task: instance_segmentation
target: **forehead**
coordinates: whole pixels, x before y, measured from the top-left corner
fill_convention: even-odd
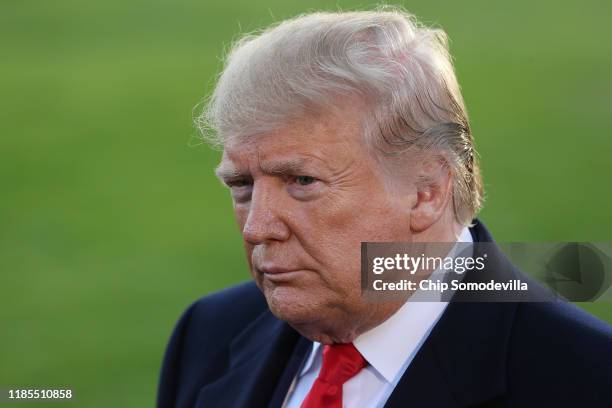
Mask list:
[[[274,132],[263,134],[230,139],[225,142],[223,157],[219,168],[235,168],[252,167],[281,160],[297,163],[314,162],[318,161],[330,167],[340,165],[347,160],[357,158],[366,153],[361,122],[357,116],[349,114],[344,116],[334,115],[321,115],[304,117],[291,122]]]

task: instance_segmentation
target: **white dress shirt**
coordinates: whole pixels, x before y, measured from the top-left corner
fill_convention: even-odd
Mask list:
[[[353,343],[369,364],[356,375],[343,385],[343,408],[370,407],[383,407],[390,395],[448,305],[448,302],[433,302],[407,301],[402,307],[383,323],[357,337]],[[311,351],[305,360],[288,393],[283,406],[287,408],[299,408],[312,386],[319,373],[322,363],[322,344],[314,341]],[[458,242],[474,242],[467,227],[461,232]],[[419,294],[417,290],[412,296]]]

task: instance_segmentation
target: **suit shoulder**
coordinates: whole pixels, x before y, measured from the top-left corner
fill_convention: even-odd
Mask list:
[[[191,303],[182,314],[177,323],[174,331],[175,335],[186,332],[190,333],[190,337],[194,337],[195,332],[205,331],[209,333],[215,333],[217,338],[225,333],[240,329],[267,309],[267,304],[263,295],[257,287],[254,282],[246,282],[204,296]]]
[[[191,304],[182,315],[175,329],[175,335],[180,335],[184,338],[185,344],[189,349],[190,344],[196,348],[205,344],[211,346],[218,347],[225,346],[235,335],[241,331],[267,309],[267,304],[263,295],[257,287],[254,282],[246,282],[202,297]]]
[[[190,321],[196,323],[212,324],[217,321],[221,324],[226,325],[236,324],[240,325],[251,320],[263,312],[267,307],[267,303],[263,295],[253,281],[239,284],[202,297],[191,304],[186,313],[190,314]]]
[[[221,348],[225,348],[230,341],[247,326],[267,309],[267,304],[264,297],[254,282],[246,282],[202,297],[191,304],[184,313],[177,324],[174,335],[180,335],[183,339],[185,350],[188,354],[195,353],[201,353],[203,345],[208,351]]]
[[[612,326],[570,303],[560,301],[556,302],[544,302],[522,303],[518,306],[517,324],[529,329],[531,335],[543,336],[563,343],[588,341],[588,342],[605,344],[609,347],[612,346]]]
[[[215,378],[219,373],[224,371],[228,363],[228,346],[233,338],[268,308],[264,297],[253,282],[248,282],[202,297],[191,304],[183,313],[176,325],[167,346],[162,365],[158,393],[158,407],[189,406],[201,385]]]
[[[559,301],[558,302],[519,303],[509,344],[509,353],[507,361],[510,384],[525,401],[530,399],[535,403],[539,397],[543,406],[558,400],[558,406],[601,406],[601,399],[608,401],[612,399],[612,391],[609,387],[609,371],[612,366],[612,330],[611,326],[571,304]],[[593,394],[592,390],[599,390],[600,394]]]

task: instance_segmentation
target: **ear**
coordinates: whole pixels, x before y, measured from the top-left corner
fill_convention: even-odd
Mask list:
[[[452,196],[452,175],[445,158],[438,155],[434,155],[425,159],[418,168],[417,193],[416,201],[411,209],[410,222],[410,227],[413,232],[421,232],[426,230],[434,224],[443,216]]]

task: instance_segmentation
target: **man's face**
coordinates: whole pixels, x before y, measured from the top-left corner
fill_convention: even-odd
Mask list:
[[[360,296],[360,242],[365,241],[410,241],[409,210],[405,197],[385,189],[383,172],[364,143],[358,112],[348,112],[342,116],[319,116],[298,121],[277,132],[255,136],[250,139],[226,142],[222,161],[217,171],[220,178],[230,187],[236,218],[241,229],[251,273],[265,296],[272,312],[279,318],[288,322],[306,336],[321,341],[351,341],[356,334],[379,323],[380,306],[365,302]]]

